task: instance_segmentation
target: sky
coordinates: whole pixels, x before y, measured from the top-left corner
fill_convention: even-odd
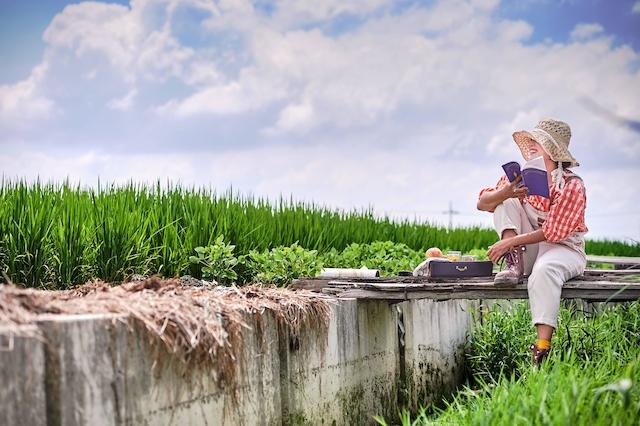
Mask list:
[[[0,0],[0,172],[5,178],[61,182],[65,179],[92,187],[100,182],[170,182],[275,199],[284,197],[344,210],[372,208],[379,216],[447,224],[449,204],[459,213],[453,216],[454,226],[492,225],[491,215],[475,208],[480,189],[494,185],[501,173],[500,164],[522,159],[510,135],[516,130],[532,129],[541,118],[553,117],[571,124],[571,151],[581,164],[574,171],[584,179],[587,190],[587,236],[640,242],[640,1],[576,0],[448,0],[444,1],[334,0],[137,0],[77,2],[58,0]]]

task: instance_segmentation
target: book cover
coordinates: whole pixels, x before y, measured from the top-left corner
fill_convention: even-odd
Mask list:
[[[528,195],[539,195],[548,198],[550,197],[549,192],[547,173],[543,157],[538,157],[528,161],[521,167],[519,163],[515,162],[511,162],[501,165],[511,183],[519,176],[522,175],[522,179],[518,186],[519,187],[526,186],[528,189]]]

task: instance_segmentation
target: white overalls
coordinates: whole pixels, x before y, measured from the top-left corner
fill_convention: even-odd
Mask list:
[[[546,324],[556,328],[560,302],[562,286],[568,280],[583,273],[586,266],[586,255],[584,249],[584,233],[574,232],[564,240],[554,243],[544,241],[539,243],[527,245],[523,256],[524,272],[528,276],[528,294],[533,324]],[[537,211],[527,203],[522,203],[516,198],[509,198],[495,208],[493,216],[495,228],[501,238],[504,230],[511,229],[520,234],[531,232],[540,228],[541,224],[546,219],[547,213]],[[575,176],[570,178],[579,178]]]

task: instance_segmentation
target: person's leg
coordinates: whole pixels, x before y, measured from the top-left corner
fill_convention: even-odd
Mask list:
[[[528,291],[532,320],[537,330],[538,340],[534,349],[535,358],[535,348],[548,351],[553,333],[557,325],[557,319],[560,306],[561,293],[564,282],[583,273],[586,262],[583,255],[563,245],[544,242],[540,243],[539,254],[528,281]]]
[[[497,206],[496,207],[493,214],[494,227],[500,238],[503,239],[510,234],[513,235],[522,233],[523,226],[528,224],[524,210],[519,200],[514,198],[509,198]],[[504,232],[509,232],[506,236]]]

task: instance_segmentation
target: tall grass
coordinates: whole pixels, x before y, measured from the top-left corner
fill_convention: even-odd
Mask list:
[[[575,425],[636,425],[640,416],[640,302],[635,302],[624,305],[618,305],[595,316],[586,315],[575,306],[561,310],[558,331],[554,338],[552,354],[540,370],[532,367],[527,347],[534,339],[527,303],[518,303],[512,311],[496,310],[491,311],[474,330],[470,339],[468,353],[474,380],[442,408],[424,407],[414,419],[405,411],[401,420],[402,425],[452,424],[479,425]]]
[[[172,186],[128,184],[123,186],[104,185],[95,189],[63,184],[29,183],[3,180],[0,184],[0,267],[12,281],[32,286],[62,287],[94,278],[112,281],[120,280],[129,274],[159,274],[170,277],[188,274],[199,276],[201,268],[189,262],[189,256],[194,255],[196,247],[211,245],[219,235],[225,235],[225,240],[235,245],[237,254],[247,254],[251,249],[264,250],[279,246],[289,246],[296,242],[302,247],[325,253],[333,248],[341,250],[351,243],[368,243],[387,240],[402,243],[420,252],[431,246],[467,251],[490,246],[496,239],[494,230],[475,227],[460,228],[449,230],[428,224],[409,221],[396,222],[386,218],[376,218],[372,210],[352,211],[336,211],[311,203],[301,203],[283,199],[274,204],[260,198],[244,197],[230,191],[220,194],[210,189]],[[640,255],[640,245],[629,245],[618,242],[592,242],[586,246],[592,254]]]

